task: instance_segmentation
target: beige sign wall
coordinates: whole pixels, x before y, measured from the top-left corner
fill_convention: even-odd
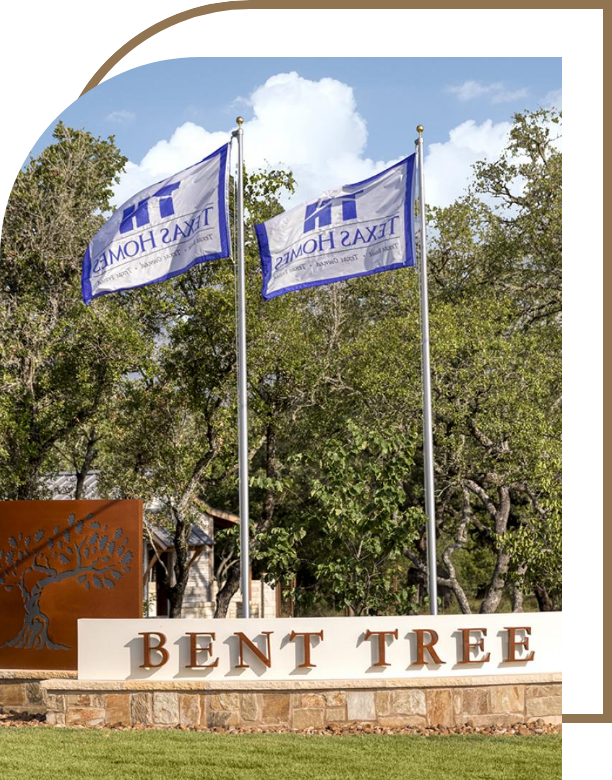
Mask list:
[[[561,613],[389,617],[217,620],[79,620],[79,680],[197,680],[204,681],[301,680],[396,679],[432,677],[554,673],[561,671]]]

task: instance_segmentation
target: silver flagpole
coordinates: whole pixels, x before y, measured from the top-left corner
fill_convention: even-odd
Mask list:
[[[238,315],[238,407],[239,445],[239,504],[240,526],[240,557],[242,608],[242,618],[250,618],[250,569],[249,546],[249,491],[248,478],[247,385],[246,334],[244,237],[244,214],[243,139],[243,117],[237,117],[238,129],[233,133],[237,140],[238,149],[237,200],[236,207],[238,216],[237,257]]]
[[[427,266],[426,223],[424,185],[423,146],[422,134],[424,129],[423,125],[417,125],[419,136],[416,142],[418,157],[419,179],[420,252],[420,293],[423,411],[424,476],[425,490],[425,510],[427,517],[427,551],[430,611],[431,615],[437,615],[437,569],[433,453],[430,360]]]

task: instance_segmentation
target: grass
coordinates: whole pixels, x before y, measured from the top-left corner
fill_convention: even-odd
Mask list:
[[[561,736],[499,737],[467,736],[424,737],[408,735],[378,735],[327,737],[284,734],[252,735],[229,735],[173,731],[127,731],[33,728],[0,728],[0,777],[12,780],[147,780],[153,778],[177,780],[369,780],[373,778],[433,780],[557,780],[561,777]]]

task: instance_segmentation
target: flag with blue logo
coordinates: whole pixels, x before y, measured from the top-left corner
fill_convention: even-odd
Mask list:
[[[82,273],[82,296],[86,304],[98,296],[159,282],[183,273],[196,264],[230,256],[229,225],[227,196],[229,143],[196,164],[138,193],[120,207],[96,234],[88,246],[83,260]]]
[[[294,208],[256,226],[263,276],[263,295],[267,300],[292,291],[408,266],[415,265],[414,236],[415,154],[368,179],[325,192],[315,201]]]

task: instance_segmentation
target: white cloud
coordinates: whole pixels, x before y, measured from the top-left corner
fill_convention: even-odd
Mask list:
[[[286,207],[316,197],[327,189],[364,179],[392,164],[398,160],[374,160],[366,156],[367,132],[366,122],[358,112],[352,87],[332,78],[310,81],[293,72],[273,76],[248,97],[254,116],[244,124],[245,163],[250,170],[264,166],[285,166],[293,170],[299,189]],[[434,205],[447,205],[463,193],[471,177],[471,165],[478,160],[494,158],[504,148],[510,123],[493,124],[489,119],[478,126],[472,119],[451,130],[448,142],[429,144],[426,159],[427,201]],[[169,140],[161,140],[150,149],[139,163],[129,162],[115,193],[115,204],[119,205],[137,192],[199,161],[227,141],[233,128],[222,131],[211,132],[193,122],[187,122],[175,130]]]
[[[468,80],[459,85],[452,85],[447,87],[447,92],[455,95],[459,100],[464,102],[485,96],[489,96],[492,103],[497,103],[510,102],[527,97],[529,93],[528,88],[522,88],[514,90],[508,90],[503,82],[496,82],[488,84],[478,81],[472,80]]]
[[[194,164],[225,143],[229,137],[227,132],[209,132],[192,122],[187,122],[176,129],[169,140],[160,140],[149,150],[139,164],[128,161],[119,184],[115,189],[114,203],[119,205],[141,190],[173,174]]]
[[[232,112],[238,109],[246,107],[251,108],[252,106],[252,102],[250,98],[238,95],[231,101],[227,105],[224,109],[225,112]]]
[[[544,108],[560,110],[562,109],[562,92],[561,88],[549,91],[543,99],[542,104]]]
[[[106,116],[106,120],[113,123],[121,124],[131,122],[136,118],[136,114],[132,112],[125,110],[118,110],[112,112]]]
[[[515,90],[510,90],[502,89],[493,93],[490,101],[495,104],[506,102],[511,102],[528,97],[530,91],[526,88],[523,88]]]
[[[497,83],[489,85],[485,85],[480,82],[472,80],[469,80],[460,85],[448,86],[447,91],[452,94],[455,94],[459,100],[466,101],[477,98],[489,93],[491,90],[504,88],[501,83]]]
[[[300,188],[291,202],[297,202],[316,196],[325,189],[367,178],[397,160],[373,160],[364,155],[367,139],[366,121],[358,113],[352,88],[332,78],[310,81],[294,72],[274,75],[242,102],[250,103],[254,115],[244,126],[244,153],[246,166],[251,169],[267,165],[288,167],[292,170]],[[192,122],[188,122],[175,130],[170,140],[162,140],[152,147],[138,164],[130,161],[115,193],[115,202],[119,204],[141,189],[195,163],[227,141],[233,128],[217,132],[210,132]]]
[[[463,194],[472,177],[472,167],[475,162],[486,159],[495,160],[506,145],[511,125],[508,121],[494,124],[490,119],[479,125],[473,120],[468,120],[450,131],[448,141],[429,145],[425,161],[426,191],[427,203],[438,206],[448,206],[457,198]]]
[[[490,119],[478,124],[473,120],[468,120],[450,131],[448,141],[429,145],[425,159],[426,195],[428,204],[439,206],[448,206],[464,193],[473,178],[473,164],[483,160],[495,161],[507,145],[512,124],[508,122],[493,123]],[[562,150],[561,127],[548,122],[547,127],[551,134],[552,144],[558,151]],[[520,194],[524,183],[517,177],[512,185],[516,195]],[[513,164],[527,163],[527,156],[511,157]],[[484,197],[484,201],[492,205],[496,202],[490,197]]]
[[[376,161],[364,156],[367,139],[366,121],[358,113],[352,88],[334,79],[324,78],[317,82],[304,79],[296,73],[274,75],[251,95],[254,117],[245,127],[245,156],[250,165],[259,166],[268,162],[272,165],[285,163],[292,169],[299,184],[301,193],[309,197],[338,184],[361,180],[384,168],[390,161]]]

